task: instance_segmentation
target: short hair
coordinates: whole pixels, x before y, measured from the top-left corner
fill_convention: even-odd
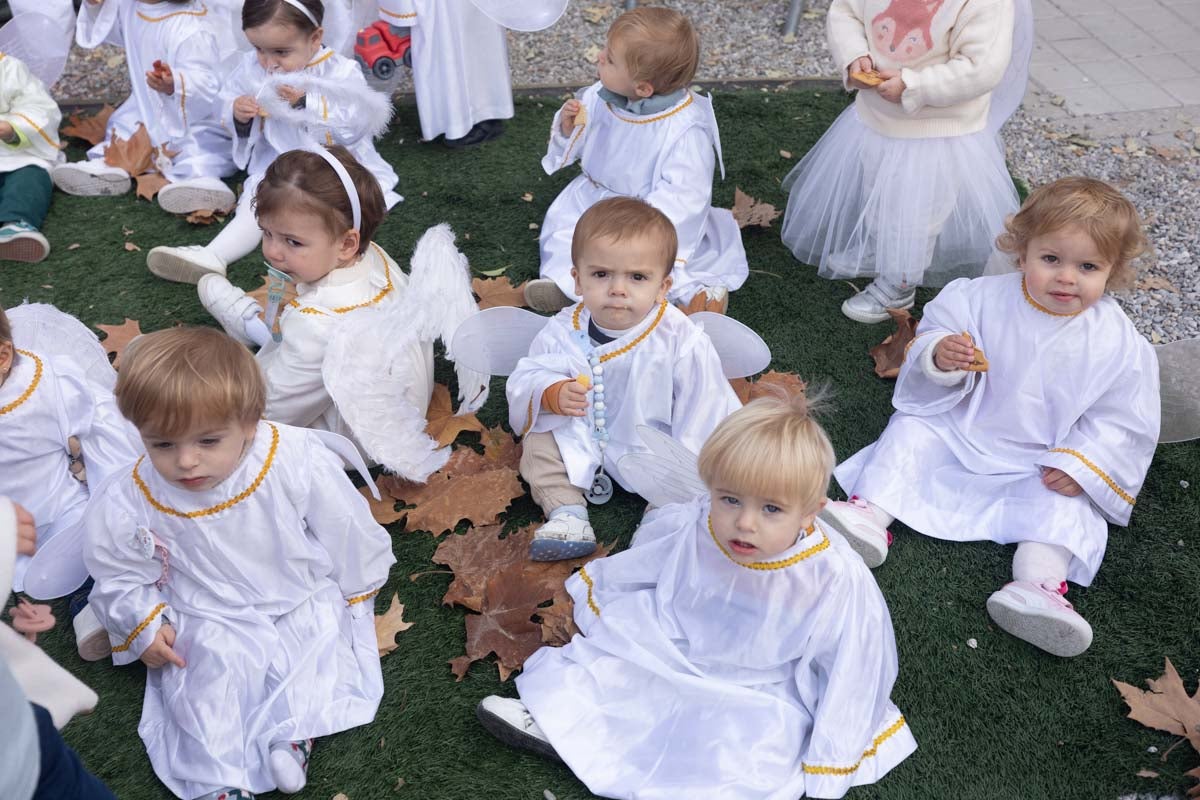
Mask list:
[[[278,156],[267,169],[256,190],[253,206],[257,217],[269,216],[284,209],[311,213],[325,221],[326,230],[335,238],[353,228],[353,210],[345,186],[332,166],[318,153],[305,150],[292,150]],[[358,195],[361,214],[359,254],[365,252],[387,212],[382,189],[377,178],[354,158],[346,148],[340,145],[333,145],[326,148],[346,169]]]
[[[1005,230],[995,241],[999,250],[1015,257],[1022,257],[1031,239],[1071,226],[1076,226],[1088,235],[1104,257],[1113,264],[1107,283],[1112,288],[1130,288],[1137,274],[1132,261],[1149,250],[1140,215],[1126,196],[1105,182],[1088,177],[1076,176],[1057,180],[1032,191],[1018,212],[1005,221]]]
[[[621,14],[612,24],[608,33],[609,40],[622,44],[625,65],[634,81],[649,81],[657,94],[668,94],[685,87],[692,81],[698,68],[700,53],[699,35],[687,17],[675,10],[661,7],[639,7]]]
[[[246,30],[262,26],[278,18],[281,23],[310,35],[323,22],[324,8],[322,0],[298,0],[312,15],[319,23],[315,26],[312,21],[299,10],[284,0],[244,0],[242,8],[242,29]]]
[[[758,398],[725,418],[716,428],[701,449],[698,465],[701,478],[710,489],[721,488],[794,504],[806,512],[815,510],[826,495],[835,463],[835,453],[826,432],[812,416],[811,407],[820,401],[810,401],[804,394],[788,397],[781,395]]]
[[[130,344],[123,355],[114,392],[120,412],[136,427],[164,437],[178,436],[206,425],[223,425],[232,420],[251,425],[262,417],[266,402],[265,382],[256,360],[248,349],[220,330],[197,326],[182,326],[143,335]]]
[[[581,262],[585,246],[592,240],[606,238],[618,242],[629,238],[652,237],[657,242],[665,276],[671,273],[678,250],[678,238],[674,225],[666,215],[651,205],[636,198],[620,196],[605,199],[594,204],[583,213],[576,224],[572,238],[571,255],[573,263],[577,265]]]

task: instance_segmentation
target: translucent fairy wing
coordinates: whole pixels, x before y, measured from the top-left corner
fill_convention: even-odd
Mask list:
[[[565,11],[568,0],[471,0],[476,8],[499,25],[512,30],[528,32],[543,30],[555,24]]]
[[[110,391],[115,387],[117,376],[97,335],[76,318],[48,304],[26,303],[5,311],[13,328],[14,343],[17,347],[34,351],[44,355],[65,357],[71,361],[83,372],[87,379]]]
[[[367,466],[357,448],[350,440],[338,434],[328,431],[312,429],[312,433],[316,435],[327,448],[339,456],[346,465],[355,469],[364,481],[374,499],[378,501],[382,498],[378,489],[370,474]]]
[[[1155,347],[1159,363],[1161,410],[1161,424],[1159,442],[1163,443],[1187,441],[1200,438],[1200,337],[1161,345]]]
[[[747,326],[727,316],[711,312],[700,312],[689,316],[690,320],[701,327],[709,337],[720,358],[726,378],[736,378],[750,376],[766,369],[771,360],[770,349],[758,334]]]
[[[12,3],[13,18],[0,29],[0,52],[10,55],[23,62],[34,75],[49,89],[61,76],[66,63],[74,31],[75,12],[69,0],[38,0],[36,5],[24,0]]]
[[[518,362],[528,354],[532,341],[548,322],[547,318],[524,309],[507,306],[501,306],[483,310],[465,320],[454,333],[452,347],[458,362],[474,370],[490,375],[508,376],[515,370]]]
[[[697,466],[697,455],[668,435],[648,426],[638,426],[637,431],[648,451],[632,452],[621,457],[618,463],[621,475],[629,486],[653,506],[658,507],[673,503],[687,502],[706,493],[708,489],[700,478]]]

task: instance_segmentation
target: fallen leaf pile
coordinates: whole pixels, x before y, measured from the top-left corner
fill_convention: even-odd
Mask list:
[[[84,117],[77,113],[69,115],[67,124],[61,127],[60,131],[62,135],[80,139],[88,142],[92,145],[98,144],[106,139],[106,126],[109,118],[115,110],[111,105],[105,104],[99,112],[91,116]]]
[[[589,557],[559,562],[533,562],[528,559],[528,549],[539,522],[501,537],[501,524],[472,528],[463,534],[450,536],[441,543],[433,557],[433,562],[451,567],[455,576],[443,599],[445,605],[460,605],[475,613],[466,616],[466,654],[449,661],[455,676],[462,681],[471,663],[495,653],[501,681],[505,680],[544,644],[564,645],[576,631],[571,615],[571,600],[563,584],[573,571],[594,559],[608,554],[610,547],[602,544]]]
[[[1130,710],[1127,716],[1145,726],[1185,738],[1196,752],[1200,754],[1200,686],[1194,694],[1189,696],[1180,676],[1169,659],[1165,659],[1164,674],[1156,679],[1147,679],[1148,691],[1141,690],[1134,686],[1115,680],[1111,680]],[[1184,774],[1200,781],[1200,766]],[[1189,790],[1189,797],[1200,797],[1200,784]]]
[[[140,325],[137,320],[127,318],[121,325],[96,325],[95,327],[106,335],[101,342],[109,356],[114,368],[119,370],[121,355],[128,343],[141,334]]]
[[[500,306],[525,307],[525,300],[522,285],[513,286],[507,277],[501,277],[487,280],[478,278],[472,279],[472,289],[478,300],[480,310]]]
[[[804,394],[806,389],[806,383],[797,375],[793,373],[783,373],[772,370],[759,377],[756,381],[752,382],[745,378],[730,379],[730,383],[743,405],[761,397],[782,395],[789,398]]]
[[[466,431],[483,432],[483,426],[474,413],[462,415],[455,415],[448,387],[436,383],[427,411],[427,434],[443,447],[453,443],[459,433]]]
[[[192,212],[186,216],[186,221],[191,224],[198,225],[210,225],[216,222],[223,222],[228,214],[230,209],[203,209]]]
[[[736,186],[734,204],[731,211],[740,229],[750,226],[757,226],[769,229],[771,221],[781,216],[781,212],[769,203],[761,202],[743,192],[740,188]]]
[[[395,638],[398,634],[412,627],[414,623],[403,621],[404,605],[399,602],[398,593],[394,593],[388,609],[384,614],[376,614],[374,620],[379,656],[382,657],[391,653],[398,647]]]
[[[880,378],[895,379],[898,375],[906,355],[909,344],[915,337],[915,331],[919,321],[906,310],[889,309],[888,312],[896,324],[896,330],[880,343],[868,351],[875,363],[875,372]]]

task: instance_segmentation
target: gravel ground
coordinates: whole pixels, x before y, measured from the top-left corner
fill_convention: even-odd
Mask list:
[[[1004,131],[1012,171],[1032,187],[1069,174],[1087,174],[1110,181],[1127,193],[1146,217],[1155,252],[1144,259],[1138,288],[1117,296],[1144,335],[1156,343],[1200,336],[1200,180],[1200,129],[1185,129],[1173,138],[1134,129],[1117,136],[1090,138],[1086,131],[1088,120],[1037,115],[1052,100],[1031,95],[1033,111],[1020,110]],[[780,34],[789,3],[785,0],[676,0],[670,4],[688,14],[701,32],[703,51],[697,83],[720,80],[825,77],[835,72],[824,42],[824,16],[829,0],[811,0],[794,37],[785,38]],[[621,2],[575,0],[559,23],[545,32],[509,34],[512,80],[515,87],[556,85],[583,86],[595,80],[594,61],[609,23],[620,12]],[[106,46],[90,52],[74,50],[63,77],[52,90],[65,106],[73,101],[120,100],[130,91],[121,50]],[[412,89],[406,70],[392,88],[400,92]]]

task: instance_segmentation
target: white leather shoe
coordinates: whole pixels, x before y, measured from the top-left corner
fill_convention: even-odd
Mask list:
[[[243,344],[251,345],[256,343],[246,334],[246,323],[263,311],[256,301],[245,292],[231,283],[222,275],[208,273],[201,277],[197,286],[198,295],[202,304],[230,336]]]
[[[128,172],[120,168],[107,165],[101,160],[90,160],[59,164],[52,169],[51,176],[55,185],[66,193],[79,196],[107,196],[124,194],[131,189],[131,178]]]
[[[597,548],[594,532],[588,521],[569,514],[564,514],[557,517],[553,517],[536,531],[530,547],[530,559],[536,561],[552,561],[572,559],[589,555]]]
[[[550,744],[547,736],[537,724],[527,708],[520,700],[493,695],[485,697],[477,706],[476,713],[477,718],[486,730],[498,739],[508,745],[532,751],[549,758],[560,761],[561,759]]]
[[[223,210],[231,208],[236,202],[236,196],[223,182],[215,178],[204,177],[178,181],[174,181],[161,188],[156,196],[162,210],[175,214],[188,214],[201,210]]]
[[[195,284],[206,274],[226,275],[226,265],[223,260],[202,246],[159,246],[150,250],[147,256],[147,265],[150,272],[163,279],[176,282]]]
[[[564,294],[555,282],[549,279],[540,278],[526,282],[523,289],[526,304],[533,310],[544,313],[555,313],[575,302],[571,298]]]
[[[849,501],[830,502],[820,513],[820,518],[831,525],[841,534],[869,568],[879,567],[886,559],[891,541],[891,534],[875,517],[866,501],[853,496]]]
[[[1013,581],[989,597],[986,604],[989,616],[1005,631],[1051,654],[1062,657],[1072,657],[1084,653],[1092,643],[1093,633],[1089,623],[1075,611],[1072,604],[1065,600],[1066,584],[1036,583],[1025,581]]]
[[[877,323],[890,319],[889,309],[900,310],[911,308],[915,301],[915,287],[901,288],[881,279],[877,278],[862,291],[845,301],[841,307],[842,312],[850,319],[863,323]]]
[[[110,656],[112,651],[108,633],[101,625],[90,604],[83,607],[73,620],[73,627],[79,654],[85,661],[99,661]]]

